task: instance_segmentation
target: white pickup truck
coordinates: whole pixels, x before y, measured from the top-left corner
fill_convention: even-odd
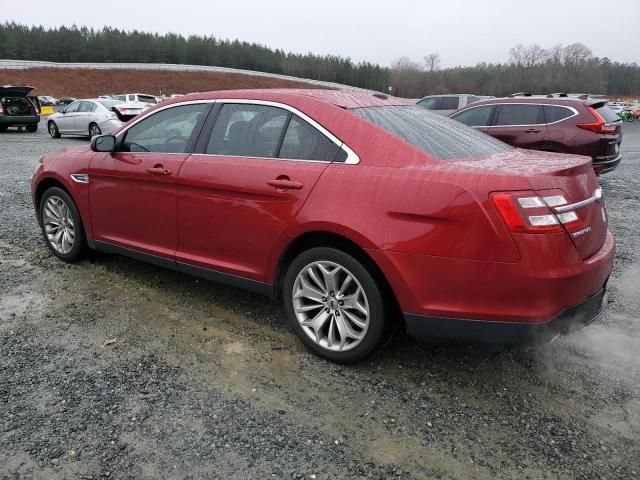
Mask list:
[[[156,97],[152,95],[137,93],[132,93],[130,94],[104,95],[98,98],[122,101],[122,104],[117,105],[114,109],[121,121],[126,121],[143,112],[158,103]]]

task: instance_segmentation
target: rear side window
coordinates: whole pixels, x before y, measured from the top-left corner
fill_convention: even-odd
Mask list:
[[[279,156],[280,158],[289,159],[299,159],[325,161],[333,161],[340,148],[320,132],[317,129],[293,114],[284,137]]]
[[[482,99],[480,97],[472,96],[468,96],[467,99],[467,105],[478,101]]]
[[[95,106],[92,102],[88,102],[84,101],[79,103],[81,104],[80,105],[78,109],[78,112],[87,113],[91,112],[95,110]]]
[[[277,107],[249,104],[225,104],[221,109],[206,150],[208,154],[232,156],[327,161],[333,161],[341,148],[307,122],[288,111]]]
[[[289,119],[290,115],[288,111],[275,107],[261,105],[243,104],[225,104],[221,110],[214,126],[206,151],[209,154],[233,156],[276,158],[280,141],[285,126]]]
[[[440,101],[437,107],[437,110],[457,110],[459,103],[459,97],[440,97]]]
[[[507,152],[514,150],[510,146],[454,120],[434,114],[418,106],[390,106],[384,107],[361,108],[350,110],[354,114],[387,131],[423,151],[433,157],[441,159],[452,159],[482,156]]]
[[[574,115],[574,112],[568,108],[560,106],[544,105],[544,112],[546,123],[552,123],[560,121],[570,117]]]
[[[464,123],[465,125],[478,127],[483,126],[488,126],[491,118],[492,111],[494,107],[490,105],[486,105],[468,109],[456,114],[451,117],[460,122]]]
[[[527,104],[502,104],[498,106],[497,115],[493,125],[498,126],[520,126],[540,124],[544,124],[544,119],[541,106],[539,105]]]

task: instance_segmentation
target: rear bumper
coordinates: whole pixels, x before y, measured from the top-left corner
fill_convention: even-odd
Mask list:
[[[619,155],[613,158],[608,157],[604,158],[599,158],[597,157],[593,159],[593,167],[596,174],[599,175],[614,170],[618,166],[622,159],[622,155]]]
[[[25,126],[29,125],[38,124],[40,120],[40,115],[26,115],[16,116],[4,115],[0,115],[0,126],[8,127],[15,126]]]
[[[424,341],[454,341],[478,343],[510,344],[521,345],[546,343],[552,341],[560,335],[574,331],[594,321],[603,311],[607,303],[606,286],[582,302],[566,309],[550,321],[532,324],[525,323],[422,316],[411,314],[404,315],[408,333],[414,338]]]

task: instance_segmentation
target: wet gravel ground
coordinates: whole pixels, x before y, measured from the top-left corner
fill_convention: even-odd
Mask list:
[[[50,140],[42,127],[38,134],[12,133],[0,134],[0,417],[0,479],[278,478],[291,479],[393,478],[488,479],[625,479],[640,478],[640,276],[638,226],[640,222],[640,122],[625,125],[624,162],[616,171],[601,178],[619,251],[610,285],[611,301],[607,313],[592,326],[541,348],[506,349],[472,346],[424,346],[399,335],[382,353],[364,364],[349,368],[329,364],[308,353],[288,329],[279,306],[262,297],[115,256],[96,255],[76,265],[66,265],[50,256],[39,234],[30,199],[29,180],[40,156],[86,140]]]

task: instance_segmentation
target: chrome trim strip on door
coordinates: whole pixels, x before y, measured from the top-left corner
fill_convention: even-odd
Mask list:
[[[251,104],[276,107],[286,110],[300,117],[312,126],[336,145],[347,153],[347,157],[344,162],[333,162],[336,163],[341,163],[353,165],[360,163],[360,158],[351,148],[313,119],[304,113],[293,107],[284,103],[261,100],[235,99],[207,99],[205,100],[197,100],[174,103],[161,107],[138,118],[129,125],[123,130],[118,133],[117,137],[124,135],[128,130],[139,122],[151,115],[169,108],[187,105],[206,103],[222,103]],[[138,153],[155,153],[153,152],[135,152]],[[312,160],[301,160],[304,161],[314,161]],[[278,159],[282,161],[287,159]],[[332,162],[323,162],[327,164]]]
[[[594,193],[592,197],[586,199],[579,202],[573,204],[556,207],[553,209],[557,213],[561,213],[577,209],[591,204],[602,200],[602,190],[599,186]]]

